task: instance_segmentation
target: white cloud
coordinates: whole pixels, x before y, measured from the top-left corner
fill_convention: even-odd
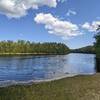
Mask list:
[[[100,26],[100,21],[93,21],[92,23],[86,22],[82,25],[82,28],[89,31],[90,32],[95,32],[98,26],[99,24]]]
[[[67,16],[76,15],[78,13],[72,10],[68,10],[67,15],[66,13]]]
[[[0,0],[0,13],[5,15],[9,17],[13,17],[17,18],[23,16],[27,14],[27,10],[31,8],[36,9],[37,9],[41,6],[45,6],[43,5],[51,7],[56,7],[57,5],[57,0]],[[59,0],[60,3],[62,0]]]
[[[59,0],[58,1],[60,2],[61,1],[61,3],[63,3],[68,0]]]
[[[68,21],[64,21],[60,20],[52,15],[53,14],[47,13],[49,14],[39,13],[39,15],[38,13],[34,19],[35,22],[39,24],[44,24],[45,25],[45,29],[47,29],[50,34],[54,34],[55,35],[60,36],[64,39],[68,39],[67,38],[76,36],[81,34],[81,32],[79,32],[79,27],[75,24],[72,23]]]

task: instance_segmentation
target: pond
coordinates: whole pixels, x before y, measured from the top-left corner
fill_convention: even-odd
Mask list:
[[[95,62],[95,55],[93,54],[85,54],[71,53],[67,55],[52,55],[34,56],[23,56],[5,57],[0,57],[0,86],[7,85],[15,84],[19,83],[19,84],[23,83],[27,83],[36,82],[52,80],[57,79],[64,77],[70,77],[76,75],[87,75],[94,74],[96,73]]]

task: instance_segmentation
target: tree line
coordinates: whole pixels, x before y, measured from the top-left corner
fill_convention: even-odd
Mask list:
[[[95,45],[95,50],[97,58],[100,58],[100,24],[97,29],[97,33],[95,37],[96,40]]]
[[[15,42],[13,41],[8,40],[6,41],[0,41],[0,52],[1,54],[6,53],[10,53],[8,54],[13,53],[26,53],[41,54],[67,54],[69,51],[69,49],[65,44],[61,43],[51,42],[53,43],[48,42],[42,43],[37,43],[23,40],[19,40]]]
[[[71,50],[71,52],[76,53],[96,53],[96,57],[100,59],[100,25],[98,25],[97,30],[97,34],[94,36],[96,41],[95,42],[93,46],[88,46],[76,49]]]
[[[86,53],[89,54],[87,53],[91,54],[89,53],[94,54],[95,52],[95,47],[90,45],[91,46],[87,46],[80,48],[72,50],[71,51],[71,52],[76,53]]]

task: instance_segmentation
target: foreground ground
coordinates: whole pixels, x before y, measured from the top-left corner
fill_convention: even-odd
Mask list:
[[[55,81],[43,83],[35,84],[28,86],[13,86],[4,88],[0,88],[0,100],[100,100],[100,74],[95,74],[97,75],[89,76],[78,76],[71,78],[67,78]]]

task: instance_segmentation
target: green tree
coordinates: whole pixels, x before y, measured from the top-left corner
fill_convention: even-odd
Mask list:
[[[95,37],[96,41],[95,45],[95,49],[97,57],[100,58],[100,24],[97,29],[97,33]]]
[[[28,41],[20,40],[19,40],[15,42],[9,40],[7,41],[1,41],[0,44],[0,53],[27,53],[42,54],[65,54],[69,52],[69,48],[65,45],[66,44],[53,42],[51,43],[47,42],[43,43],[36,43]]]

